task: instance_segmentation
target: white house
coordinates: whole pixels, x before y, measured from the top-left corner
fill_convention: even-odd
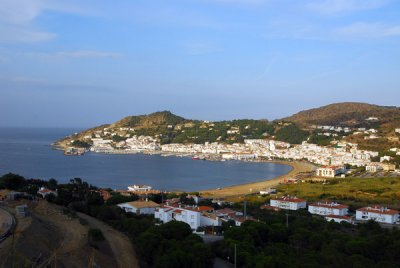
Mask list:
[[[282,209],[295,210],[301,209],[302,208],[306,208],[306,201],[303,199],[298,198],[294,197],[289,197],[283,196],[285,197],[280,197],[272,198],[270,201],[270,206]]]
[[[57,192],[46,188],[45,187],[41,187],[38,191],[37,194],[42,196],[42,198],[46,198],[46,196],[52,194],[56,196],[57,196]]]
[[[378,222],[385,223],[393,224],[399,221],[399,211],[386,208],[387,207],[380,207],[377,206],[373,207],[367,207],[361,208],[356,210],[356,220],[366,221],[369,220],[373,220]]]
[[[196,207],[188,206],[185,207],[181,206],[163,205],[156,209],[154,214],[156,219],[158,219],[164,223],[174,220],[180,221],[189,224],[192,230],[196,230],[200,226],[221,226],[221,221],[213,212],[214,209],[212,207],[204,206],[200,206]]]
[[[222,221],[215,213],[211,213],[203,212],[200,219],[200,226],[220,226],[222,225]]]
[[[374,162],[371,163],[365,166],[366,171],[371,172],[375,172],[379,171],[383,169],[380,163]]]
[[[340,174],[345,172],[345,168],[342,166],[323,166],[325,167],[318,168],[316,171],[316,175],[322,177],[328,177],[332,178],[339,174]]]
[[[346,205],[336,203],[332,202],[316,202],[318,203],[309,204],[308,209],[308,210],[311,214],[324,215],[337,215],[342,216],[347,215],[348,211],[348,206]]]
[[[145,185],[132,185],[128,186],[128,191],[139,192],[140,190],[140,192],[144,191],[143,192],[149,191],[153,188],[151,186]]]
[[[380,162],[388,161],[388,162],[392,160],[392,157],[390,156],[384,155],[386,156],[380,157]]]
[[[395,133],[399,133],[400,135],[400,128],[396,128],[395,131]]]
[[[333,221],[339,223],[344,222],[353,223],[352,218],[351,216],[343,215],[326,215],[325,218],[325,220],[329,221]]]
[[[156,209],[156,208],[160,207],[160,205],[152,201],[135,201],[131,202],[123,203],[116,205],[122,208],[125,212],[129,212],[139,214],[154,214]]]

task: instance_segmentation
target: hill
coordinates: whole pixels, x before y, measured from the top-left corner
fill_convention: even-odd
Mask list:
[[[400,108],[398,107],[371,105],[373,104],[350,102],[332,104],[318,108],[302,111],[291,116],[282,119],[279,121],[292,122],[304,129],[313,130],[313,134],[310,138],[310,142],[322,145],[328,145],[334,138],[322,134],[332,134],[336,132],[323,129],[314,130],[316,126],[321,126],[346,127],[350,128],[351,132],[340,135],[338,137],[359,145],[359,148],[369,150],[378,151],[383,153],[391,148],[400,147],[399,139],[399,135],[395,133],[395,129],[400,127]],[[374,132],[368,132],[369,129],[373,129]]]
[[[145,128],[158,127],[168,125],[175,125],[189,120],[182,117],[175,115],[169,111],[161,111],[146,115],[132,116],[126,117],[108,126],[112,128],[123,127],[130,127]]]
[[[332,104],[318,108],[302,111],[291,116],[281,119],[282,120],[296,123],[302,126],[317,125],[325,125],[355,127],[378,126],[385,125],[395,127],[395,123],[400,121],[400,108],[396,107],[381,106],[364,103],[350,102],[345,102],[343,103],[338,103]],[[368,118],[372,118],[375,117],[379,120],[367,120]]]

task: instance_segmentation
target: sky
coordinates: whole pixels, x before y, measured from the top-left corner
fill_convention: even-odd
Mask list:
[[[400,107],[400,0],[158,0],[0,0],[0,126],[36,127],[88,127],[116,121],[123,117],[167,110],[187,118],[207,120],[224,120],[245,118],[274,120],[303,110],[337,102],[352,101]]]

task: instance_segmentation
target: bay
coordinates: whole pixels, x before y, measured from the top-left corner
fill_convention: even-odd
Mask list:
[[[67,182],[73,178],[78,177],[94,185],[101,187],[108,187],[114,189],[124,189],[131,184],[147,184],[158,190],[175,190],[194,191],[247,183],[270,179],[287,173],[291,170],[290,166],[274,163],[259,163],[236,161],[219,162],[213,161],[195,161],[188,157],[184,157],[137,154],[127,154],[121,155],[88,153],[82,156],[65,156],[62,151],[56,150],[51,147],[52,143],[65,136],[81,130],[68,128],[0,128],[0,176],[9,172],[19,174],[27,178],[56,179],[60,182]]]

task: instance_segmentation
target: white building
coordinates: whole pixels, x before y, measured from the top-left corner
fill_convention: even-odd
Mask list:
[[[395,131],[395,133],[399,133],[400,135],[400,128],[396,128]]]
[[[375,172],[379,171],[383,169],[380,163],[373,162],[365,166],[366,171],[371,172]]]
[[[333,221],[339,223],[344,222],[353,223],[352,218],[351,216],[344,215],[340,216],[342,215],[326,215],[325,218],[325,220],[329,221]]]
[[[165,223],[175,220],[187,223],[192,228],[190,229],[195,230],[201,226],[221,226],[221,220],[217,216],[212,213],[214,209],[211,207],[204,206],[194,207],[187,206],[187,207],[167,205],[163,205],[155,210],[155,218]]]
[[[54,194],[52,195],[57,196],[57,192],[46,188],[45,187],[41,187],[37,193],[37,194],[42,196],[42,198],[46,198],[47,195]]]
[[[211,213],[203,212],[200,219],[200,226],[221,226],[222,224],[222,219],[218,217],[215,213]]]
[[[128,191],[139,192],[144,192],[149,191],[153,188],[151,186],[145,185],[131,185],[129,186],[128,187]]]
[[[373,207],[367,207],[361,208],[356,210],[356,220],[366,221],[369,220],[373,220],[382,223],[386,223],[393,224],[399,221],[399,211],[386,208],[387,207],[380,207],[377,206]]]
[[[390,156],[386,156],[386,155],[382,157],[380,157],[380,162],[388,161],[388,162],[392,160],[392,157]]]
[[[328,177],[332,178],[339,174],[343,173],[345,172],[345,168],[342,166],[326,166],[324,167],[318,168],[316,171],[316,175],[319,176],[324,177]]]
[[[318,203],[309,204],[308,209],[308,210],[311,214],[324,215],[324,216],[329,215],[335,215],[342,216],[347,215],[348,211],[348,206],[346,205],[336,203],[332,202],[316,202]]]
[[[301,209],[302,208],[306,208],[306,201],[302,199],[294,197],[279,197],[275,198],[272,198],[270,201],[270,206],[282,209],[295,210]]]
[[[150,215],[155,213],[156,208],[160,207],[160,205],[152,201],[134,201],[132,202],[131,202],[119,204],[117,206],[121,207],[125,212],[129,212],[137,214],[150,214]]]

